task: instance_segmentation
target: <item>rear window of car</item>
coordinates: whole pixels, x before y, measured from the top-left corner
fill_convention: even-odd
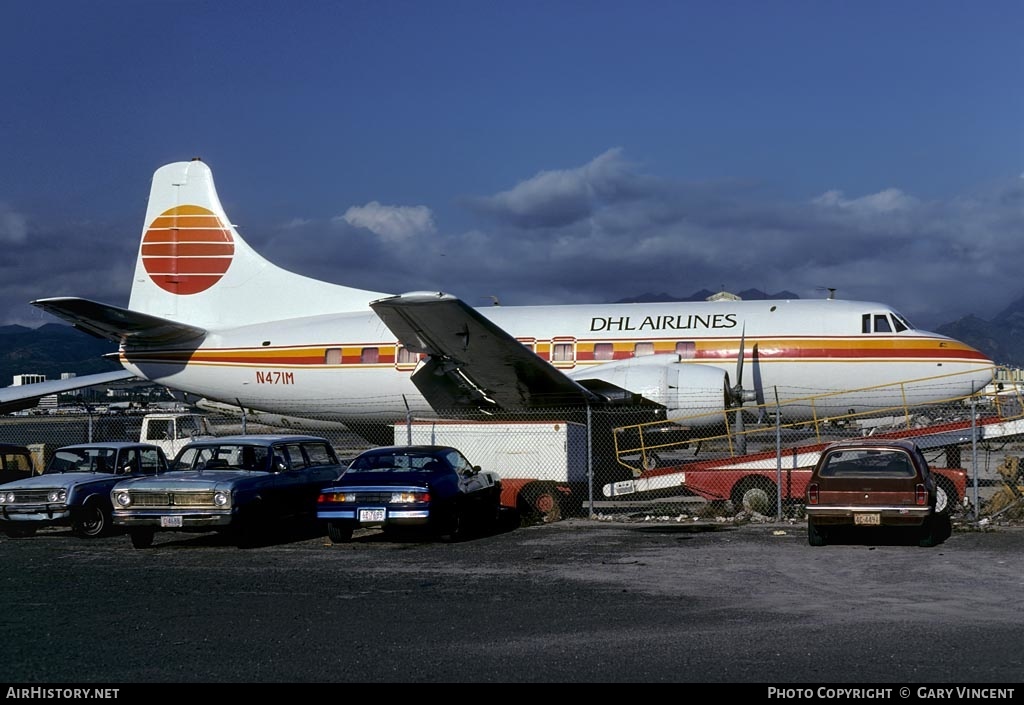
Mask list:
[[[447,463],[431,455],[407,453],[388,453],[384,454],[370,454],[357,457],[352,463],[348,469],[363,472],[385,472],[397,470],[411,472],[431,472],[450,471]]]
[[[916,471],[908,454],[901,451],[856,449],[847,451],[837,451],[829,453],[825,459],[818,473],[820,477],[900,477],[911,478],[916,475]]]

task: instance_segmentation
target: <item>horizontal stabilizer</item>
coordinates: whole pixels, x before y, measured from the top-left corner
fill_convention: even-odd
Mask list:
[[[37,383],[0,388],[0,413],[9,413],[20,410],[35,407],[41,397],[60,393],[64,393],[92,386],[130,379],[136,376],[125,370],[119,370],[110,372],[93,374]]]
[[[134,344],[173,344],[203,337],[207,331],[202,328],[155,316],[76,297],[56,297],[31,301],[33,305],[69,322],[76,328],[97,337],[121,343],[130,341]]]

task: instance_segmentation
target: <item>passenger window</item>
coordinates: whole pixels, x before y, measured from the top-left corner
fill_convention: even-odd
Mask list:
[[[375,347],[371,347],[369,348],[363,348],[361,354],[361,363],[366,364],[376,364],[379,360],[379,349]]]
[[[140,455],[141,469],[143,472],[152,474],[157,472],[161,467],[159,460],[159,453],[155,450],[147,449],[142,451]]]
[[[291,469],[295,469],[307,467],[308,464],[302,451],[301,445],[297,444],[290,444],[285,446],[290,464]]]
[[[695,342],[691,341],[678,341],[675,346],[675,351],[680,357],[680,359],[695,359]]]
[[[634,357],[646,356],[654,354],[654,344],[651,342],[643,342],[639,343],[636,343],[634,347]]]
[[[396,363],[400,365],[405,364],[414,364],[419,361],[418,354],[414,353],[404,346],[400,346],[397,350],[397,356]]]
[[[306,444],[304,448],[309,461],[313,465],[327,465],[334,464],[334,460],[328,447],[322,444]]]
[[[552,345],[552,361],[559,362],[568,362],[574,360],[573,345],[572,343],[556,343]]]
[[[135,449],[130,449],[121,457],[118,468],[115,470],[116,474],[126,474],[131,473],[137,470],[139,466],[139,462],[138,451]]]
[[[342,350],[339,348],[330,348],[325,350],[325,364],[332,365],[338,365],[342,363]]]
[[[614,358],[613,343],[596,343],[594,347],[594,360],[611,360]]]

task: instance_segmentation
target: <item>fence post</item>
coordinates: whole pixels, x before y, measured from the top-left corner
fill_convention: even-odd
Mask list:
[[[587,461],[588,493],[588,518],[594,518],[593,482],[594,478],[593,474],[592,447],[592,421],[591,408],[588,401],[586,410],[587,418]]]
[[[973,485],[974,519],[978,522],[980,509],[978,491],[978,470],[977,447],[977,425],[976,402],[976,396],[972,392],[971,401],[971,425],[972,431],[971,435],[972,441],[972,467]]]

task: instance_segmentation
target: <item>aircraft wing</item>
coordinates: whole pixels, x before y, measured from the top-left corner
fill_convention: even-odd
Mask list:
[[[434,409],[440,411],[467,408],[514,410],[577,406],[589,401],[599,401],[600,397],[565,375],[459,298],[439,292],[414,292],[373,301],[369,305],[394,334],[401,344],[411,351],[430,355],[423,367],[414,373],[412,380]]]
[[[35,407],[41,397],[54,394],[63,393],[97,385],[134,378],[134,375],[126,370],[119,370],[110,372],[80,376],[31,384],[0,388],[0,413],[9,413],[20,410]]]
[[[56,297],[31,301],[33,305],[69,322],[76,328],[97,337],[121,343],[129,341],[142,344],[167,344],[187,341],[202,337],[207,331],[202,328],[155,316],[80,298],[70,297]]]

